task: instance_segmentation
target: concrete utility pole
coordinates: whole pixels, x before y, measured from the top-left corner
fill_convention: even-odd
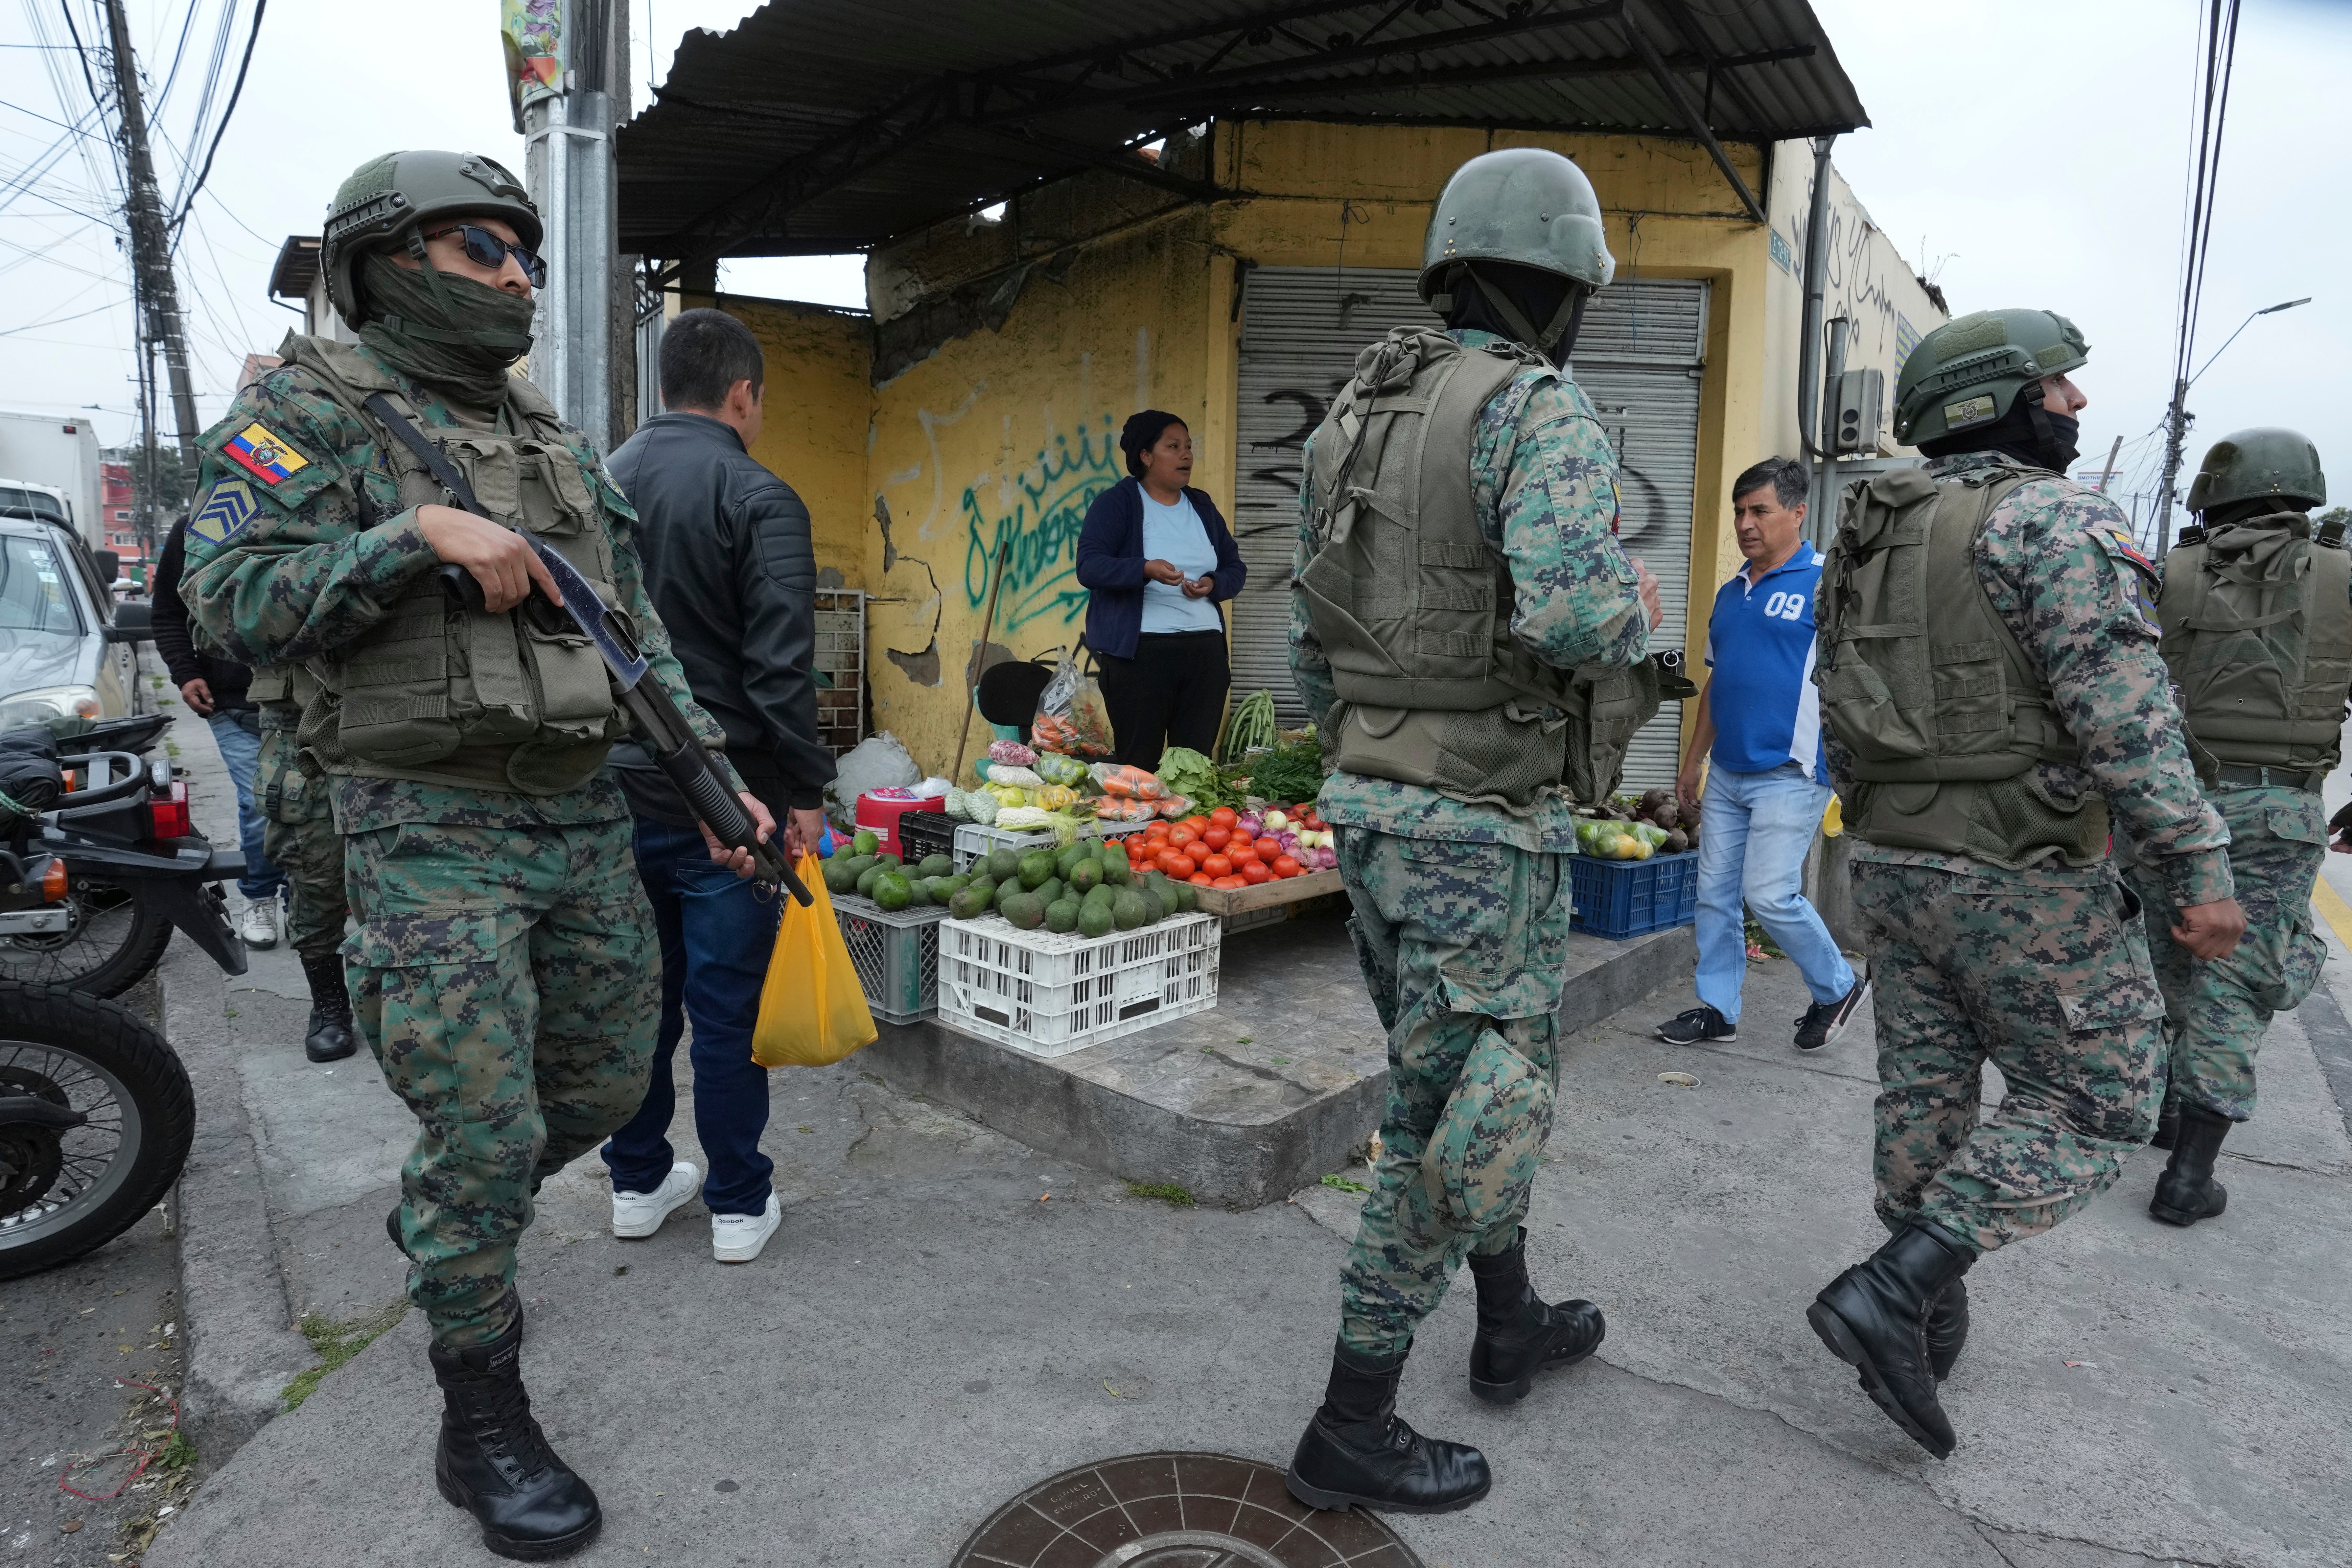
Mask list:
[[[547,228],[543,250],[548,268],[530,360],[531,379],[551,397],[561,414],[607,452],[627,433],[617,431],[610,363],[614,337],[614,260],[617,245],[616,183],[611,137],[616,116],[616,93],[625,96],[625,12],[609,0],[562,0],[562,44],[565,67],[557,94],[525,105],[526,184]]]
[[[2310,302],[2312,297],[2305,297],[2252,311],[2193,375],[2178,380],[2168,415],[2168,437],[2157,525],[2156,555],[2160,561],[2168,550],[2171,533],[2170,520],[2178,473],[2183,462],[2186,434],[2194,418],[2184,409],[2188,390],[2256,318],[2290,310]]]
[[[123,0],[107,0],[112,64],[117,90],[129,183],[126,202],[138,295],[144,310],[147,338],[163,348],[176,424],[184,489],[192,488],[195,470],[195,442],[202,430],[195,411],[183,317],[172,265],[170,237],[153,167]]]

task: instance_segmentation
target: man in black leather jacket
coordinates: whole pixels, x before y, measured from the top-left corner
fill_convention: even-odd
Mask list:
[[[820,739],[813,665],[814,563],[808,510],[793,489],[748,454],[763,412],[763,355],[749,329],[718,310],[691,310],[667,324],[659,356],[664,413],[646,421],[607,464],[641,520],[635,539],[646,584],[698,702],[726,730],[730,762],[780,823],[788,856],[814,847],[823,828],[822,788],[835,777],[835,759]],[[710,862],[692,815],[638,746],[616,746],[611,763],[635,812],[635,856],[656,917],[663,954],[663,1010],[652,1077],[644,1106],[603,1150],[614,1181],[614,1234],[646,1237],[699,1190],[712,1218],[714,1257],[723,1262],[752,1261],[781,1222],[768,1157],[758,1149],[769,1111],[766,1073],[751,1060],[750,1041],[780,909],[773,896]],[[697,1131],[712,1166],[707,1184],[692,1163],[676,1160],[666,1134],[674,1110],[671,1060],[690,1015]]]

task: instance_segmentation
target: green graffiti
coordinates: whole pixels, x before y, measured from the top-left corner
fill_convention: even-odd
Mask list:
[[[1040,450],[1034,465],[1014,479],[1020,498],[1007,516],[987,517],[978,489],[967,488],[961,500],[968,531],[964,582],[970,606],[978,610],[986,601],[990,564],[1009,540],[1012,549],[995,618],[999,630],[1013,631],[1034,620],[1055,616],[1065,624],[1079,616],[1089,595],[1075,580],[1075,552],[1087,510],[1096,498],[1124,475],[1108,414],[1105,414],[1100,431],[1080,430],[1074,447],[1068,436],[1055,435],[1052,451]]]

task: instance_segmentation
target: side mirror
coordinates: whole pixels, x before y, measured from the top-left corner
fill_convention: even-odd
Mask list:
[[[152,605],[150,602],[127,600],[116,605],[113,622],[105,630],[105,640],[110,643],[134,643],[152,640]]]
[[[92,552],[94,561],[99,569],[102,581],[109,585],[122,580],[122,576],[119,553],[109,550],[97,550]]]

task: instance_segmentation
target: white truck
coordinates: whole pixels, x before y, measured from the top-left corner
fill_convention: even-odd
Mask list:
[[[0,409],[0,490],[12,485],[37,487],[59,493],[65,500],[71,526],[92,552],[108,548],[101,503],[99,438],[90,420],[76,416]]]

